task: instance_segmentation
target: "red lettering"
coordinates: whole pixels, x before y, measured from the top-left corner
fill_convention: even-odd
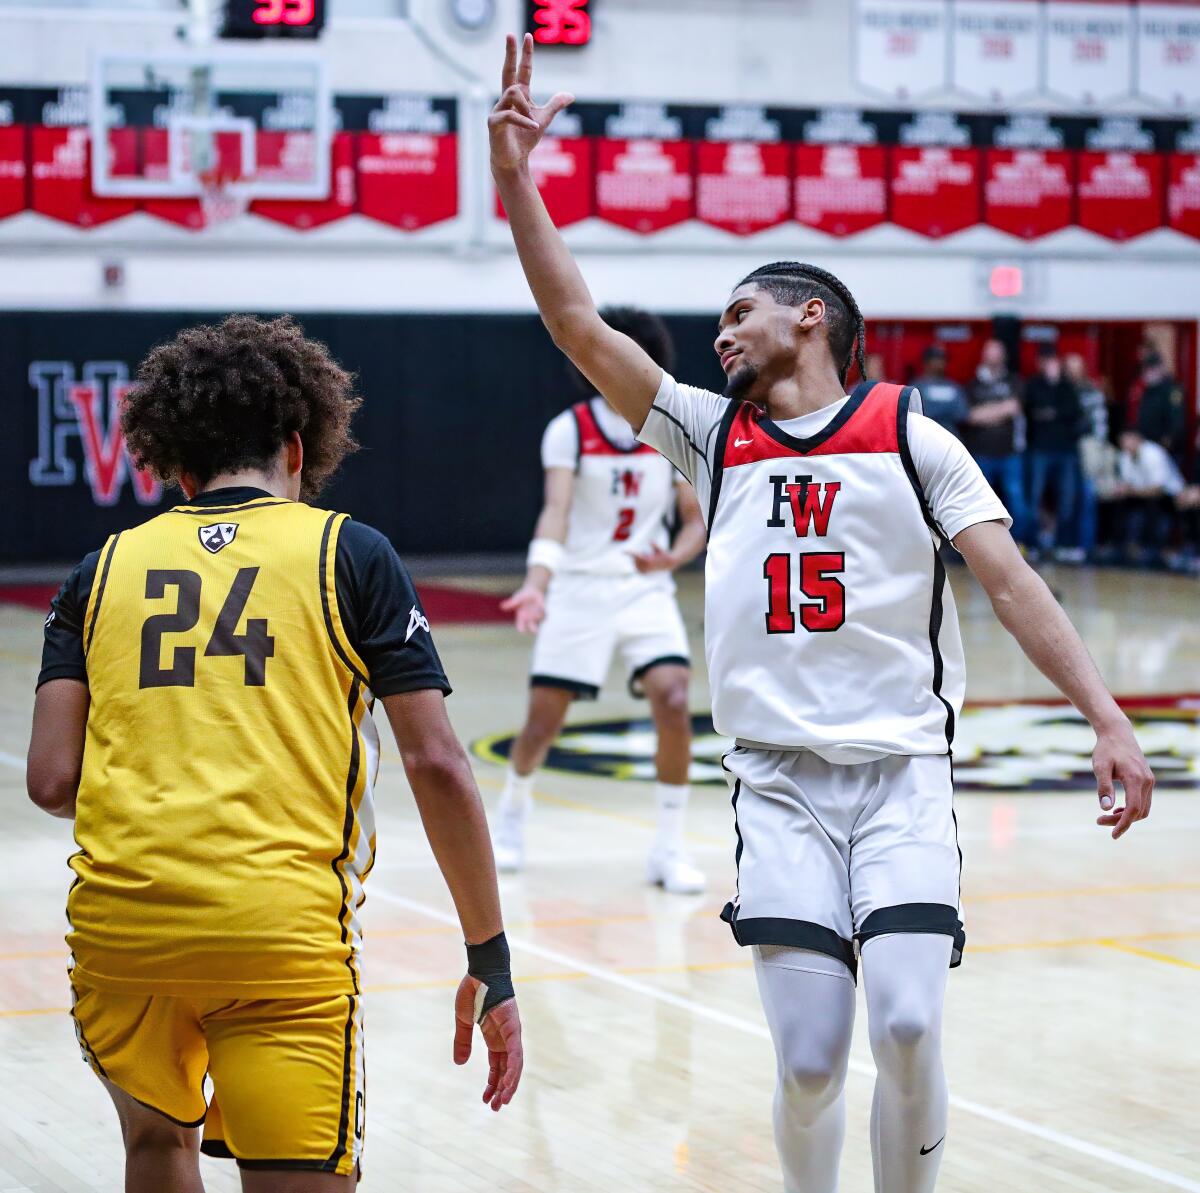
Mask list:
[[[840,490],[840,482],[815,483],[805,482],[786,486],[791,505],[795,530],[797,537],[805,537],[809,534],[810,524],[814,526],[819,537],[827,536],[829,520],[837,494]]]

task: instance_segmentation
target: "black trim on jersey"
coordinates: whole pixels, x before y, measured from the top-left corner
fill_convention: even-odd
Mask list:
[[[176,507],[164,512],[168,513],[195,516],[209,516],[213,514],[233,513],[251,509],[263,509],[275,506],[297,504],[287,499],[280,499],[256,504],[250,502],[229,506],[217,506],[197,508],[183,507]],[[267,493],[263,496],[272,496]]]
[[[862,382],[854,390],[842,408],[822,429],[807,437],[800,438],[790,435],[765,415],[758,424],[767,435],[776,442],[798,452],[807,453],[818,447],[843,427],[862,405],[870,391],[874,388],[875,382]]]
[[[583,431],[579,416],[578,410],[579,402],[571,406],[570,410],[575,426],[577,437],[577,453],[574,471],[577,476],[580,472],[583,450]]]
[[[293,1159],[263,1160],[250,1160],[236,1159],[237,1166],[241,1169],[252,1171],[308,1171],[335,1172],[336,1166],[331,1167],[329,1161]]]
[[[907,476],[918,500],[923,517],[930,530],[934,572],[929,622],[929,638],[933,664],[932,690],[945,709],[946,716],[945,729],[947,755],[951,753],[955,729],[955,719],[952,707],[942,694],[944,666],[939,639],[943,616],[943,597],[946,581],[946,570],[939,550],[948,537],[930,510],[909,448],[907,430],[908,416],[913,387],[905,387],[899,396],[897,404],[897,437],[900,457]]]
[[[341,867],[349,857],[354,820],[353,796],[357,783],[360,766],[360,745],[358,728],[354,720],[354,713],[361,687],[359,680],[355,679],[351,685],[348,700],[351,735],[351,749],[346,782],[346,804],[343,828],[343,843],[341,851],[330,864],[341,886],[342,900],[339,914],[340,938],[343,945],[348,944],[349,938],[347,919],[349,911],[349,888]],[[355,994],[361,993],[353,964],[353,950],[348,950],[345,962],[351,976]]]
[[[82,1025],[75,1012],[75,998],[73,997],[69,1013],[75,1027],[77,1037],[82,1049],[92,1061],[95,1069],[102,1078],[109,1079],[104,1067],[95,1051],[87,1040]],[[77,877],[71,889],[81,880]],[[68,916],[68,925],[73,929]]]
[[[690,668],[690,659],[684,656],[672,655],[666,655],[655,658],[639,667],[630,674],[627,683],[629,693],[634,699],[646,698],[646,692],[640,682],[648,672],[659,666],[668,665],[677,665]]]
[[[711,534],[724,473],[724,460],[728,438],[736,415],[742,404],[736,401],[730,401],[720,422],[715,444],[713,461],[710,469],[711,483],[707,525],[709,536]]]
[[[855,935],[861,945],[875,936],[898,933],[947,935],[953,938],[950,968],[960,966],[965,945],[965,930],[956,908],[936,903],[906,903],[877,909],[869,914]]]
[[[168,1114],[152,1104],[135,1097],[126,1090],[121,1090],[141,1106],[155,1113],[179,1127],[187,1129],[194,1129],[203,1125],[207,1114],[207,1106],[204,1113],[199,1119],[190,1122],[178,1119]],[[105,1078],[111,1082],[112,1078]]]
[[[657,413],[664,417],[677,426],[683,434],[685,440],[692,449],[704,463],[712,478],[714,463],[709,460],[705,451],[701,450],[687,432],[687,429],[680,420],[664,408],[654,403],[648,413]],[[734,409],[738,403],[730,402],[729,407]]]
[[[600,688],[596,685],[561,677],[557,677],[543,674],[535,674],[530,677],[530,687],[543,687],[561,689],[572,693],[576,699],[591,700],[597,700]]]
[[[252,507],[265,508],[294,503],[255,486],[227,486],[197,495],[164,512],[205,516],[217,513],[232,513],[251,507],[252,503],[265,498],[274,499]]]
[[[357,683],[369,688],[369,681],[350,660],[343,649],[335,631],[329,606],[328,589],[328,545],[334,522],[341,515],[335,512],[330,514],[323,529],[319,553],[318,578],[323,616],[328,637],[338,657],[351,673]]]
[[[604,430],[600,420],[597,416],[593,403],[598,401],[607,405],[601,396],[597,395],[586,402],[593,421],[600,436],[617,454],[627,455],[639,452],[643,447],[635,433],[633,445],[628,448],[622,448],[611,440]]]
[[[89,653],[106,587],[112,560],[120,538],[121,532],[117,532],[105,557],[104,565],[102,569],[91,620],[84,649],[85,657]],[[86,618],[86,607],[83,616]]]
[[[202,1153],[213,1158],[236,1159],[223,1139],[212,1138],[202,1140],[200,1147]]]
[[[741,920],[733,904],[729,902],[721,912],[721,919],[730,924],[736,942],[741,946],[770,945],[799,948],[821,953],[843,962],[849,970],[853,979],[857,981],[857,963],[853,943],[826,926],[809,921],[777,917],[755,917]]]
[[[344,1036],[344,1061],[342,1094],[337,1143],[333,1152],[322,1167],[327,1171],[334,1171],[345,1152],[349,1130],[350,1112],[351,1059],[353,1029],[355,1010],[355,996],[349,996],[349,1007]]]

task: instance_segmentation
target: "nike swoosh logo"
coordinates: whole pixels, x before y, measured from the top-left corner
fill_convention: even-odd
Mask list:
[[[920,1150],[920,1154],[924,1156],[934,1151],[945,1139],[945,1134],[943,1137],[936,1142],[932,1147],[922,1147]]]
[[[749,445],[754,441],[751,439],[735,439],[735,447],[739,447]]]

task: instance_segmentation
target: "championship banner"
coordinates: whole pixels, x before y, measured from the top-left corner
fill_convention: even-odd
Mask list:
[[[949,56],[950,6],[947,0],[856,0],[854,11],[855,77],[860,88],[900,100],[944,90],[950,85]]]
[[[357,155],[359,206],[361,214],[411,232],[453,218],[458,214],[458,139],[456,134],[434,134],[418,132],[366,133],[357,135]]]
[[[749,235],[787,221],[791,216],[791,154],[788,145],[748,141],[712,142],[704,141],[697,146],[696,210],[697,219],[736,235]]]
[[[1200,153],[1186,154],[1171,154],[1168,160],[1168,223],[1173,229],[1193,237],[1200,239]]]
[[[1179,110],[1196,110],[1200,105],[1200,4],[1192,0],[1142,0],[1137,9],[1137,94],[1158,103]]]
[[[641,234],[653,233],[688,220],[692,216],[693,200],[692,147],[688,141],[632,140],[602,138],[597,142],[596,214],[602,219]]]
[[[952,44],[953,83],[956,89],[983,97],[994,105],[1036,92],[1040,85],[1040,66],[1042,31],[1041,4],[1036,0],[957,0],[953,10]]]
[[[1124,241],[1162,227],[1164,201],[1163,156],[1153,153],[1083,151],[1078,154],[1077,223],[1082,227],[1112,240]]]
[[[851,235],[883,223],[887,217],[887,152],[881,145],[799,145],[795,147],[794,215],[797,222],[835,236]]]
[[[892,201],[891,221],[895,224],[931,238],[943,237],[979,223],[981,216],[980,187],[981,151],[973,148],[899,146],[892,149],[891,191]]]
[[[249,208],[252,213],[301,231],[306,231],[345,218],[354,213],[357,200],[357,182],[353,134],[343,132],[334,134],[331,147],[330,195],[326,199],[310,200],[280,199],[254,201]],[[313,147],[310,133],[285,132],[260,132],[257,139],[259,159],[277,177],[290,177],[294,168],[305,163],[305,154],[311,159]]]
[[[1069,226],[1072,221],[1072,203],[1074,180],[1073,157],[1069,152],[1034,149],[991,149],[985,152],[985,180],[984,185],[985,219],[988,225],[1023,239],[1034,239]]]
[[[136,208],[135,201],[122,198],[97,198],[92,194],[90,141],[89,128],[80,126],[62,127],[37,126],[31,131],[31,208],[40,214],[83,228],[95,227],[131,214]],[[115,173],[135,173],[137,168],[137,132],[129,127],[111,130],[110,143]]]
[[[546,135],[529,156],[530,171],[555,226],[562,228],[586,219],[593,214],[594,171],[592,139],[581,136],[564,136]],[[506,219],[502,201],[495,194],[495,213],[498,218]],[[561,121],[566,113],[558,117],[556,124]]]
[[[1047,0],[1045,7],[1045,89],[1070,102],[1089,107],[1130,95],[1133,89],[1134,6],[1126,0]]]
[[[26,128],[20,125],[0,124],[0,219],[13,215],[26,209]]]

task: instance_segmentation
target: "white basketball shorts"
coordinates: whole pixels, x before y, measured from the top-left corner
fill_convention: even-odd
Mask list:
[[[858,945],[874,936],[897,933],[937,933],[954,937],[951,966],[959,964],[965,941],[960,909],[961,858],[952,803],[952,764],[946,755],[891,756],[856,765],[832,764],[808,750],[772,751],[736,747],[723,761],[731,782],[737,845],[737,895],[721,913],[740,945],[781,945],[812,950],[841,959],[856,978]]]
[[[690,665],[687,635],[671,583],[663,583],[663,577],[646,577],[639,574],[627,577],[561,573],[554,577],[547,593],[546,614],[535,639],[531,669],[531,685],[562,688],[573,692],[577,698],[595,699],[609,671],[614,651],[620,651],[634,696],[642,694],[638,686],[643,675],[653,667],[665,663]]]

